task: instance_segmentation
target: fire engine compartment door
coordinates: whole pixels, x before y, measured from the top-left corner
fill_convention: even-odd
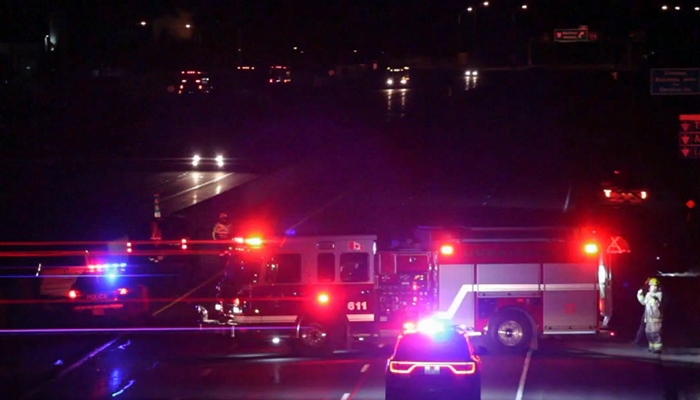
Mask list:
[[[475,264],[442,264],[439,268],[439,286],[438,308],[439,312],[447,317],[452,319],[453,324],[458,325],[465,325],[468,330],[473,330],[475,325],[475,297],[474,288]]]
[[[544,334],[581,333],[592,333],[596,331],[598,316],[598,287],[597,283],[598,271],[598,266],[596,262],[576,263],[543,264],[543,290],[544,294],[543,309]]]

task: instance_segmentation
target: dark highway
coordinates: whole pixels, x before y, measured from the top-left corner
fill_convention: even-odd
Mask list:
[[[384,371],[388,353],[379,351],[338,354],[324,359],[304,359],[289,357],[281,348],[238,348],[220,338],[213,340],[204,333],[173,333],[127,334],[115,340],[105,335],[91,358],[83,358],[64,368],[57,379],[32,385],[21,398],[50,399],[100,399],[105,398],[152,399],[384,399]],[[483,356],[483,399],[696,399],[700,392],[699,371],[700,355],[685,356],[683,362],[673,361],[669,357],[647,356],[646,352],[621,343],[602,345],[569,341],[543,344],[541,349],[525,356]],[[609,355],[610,348],[615,348],[619,355]]]
[[[146,326],[130,327],[107,320],[80,325],[70,322],[71,331],[61,328],[0,335],[3,351],[1,383],[9,399],[240,399],[384,399],[384,368],[392,349],[371,347],[339,352],[324,358],[298,358],[284,345],[263,345],[239,344],[216,330],[200,330],[194,323],[193,303],[210,293],[208,289],[217,275],[212,275],[168,300],[153,303],[153,320]],[[482,353],[483,367],[483,399],[697,399],[700,394],[700,351],[695,348],[670,348],[661,355],[652,354],[619,338],[567,337],[540,340],[538,349],[525,354],[501,355]],[[46,321],[43,327],[62,324]]]

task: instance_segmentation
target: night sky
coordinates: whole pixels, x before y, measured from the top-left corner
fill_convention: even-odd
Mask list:
[[[357,48],[366,52],[388,51],[396,53],[430,54],[453,54],[459,13],[472,5],[478,10],[479,39],[491,46],[507,45],[507,41],[520,40],[559,28],[567,28],[585,24],[602,35],[613,38],[626,37],[632,29],[643,29],[649,32],[651,41],[684,48],[697,42],[700,12],[693,9],[700,1],[676,1],[670,2],[634,0],[568,0],[536,1],[492,0],[486,9],[480,2],[457,0],[357,0],[353,1],[253,0],[200,1],[174,0],[149,1],[129,0],[74,1],[11,0],[0,11],[0,42],[41,40],[46,30],[48,11],[60,11],[77,37],[105,37],[137,28],[140,20],[150,21],[179,7],[191,11],[196,25],[209,43],[235,43],[240,28],[245,46],[273,51],[295,45],[310,50],[324,51]],[[464,32],[472,32],[473,14],[463,13]],[[669,11],[661,11],[661,4],[668,4]],[[527,3],[527,12],[520,8]]]

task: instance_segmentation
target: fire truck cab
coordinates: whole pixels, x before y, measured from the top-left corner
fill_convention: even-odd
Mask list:
[[[298,237],[293,236],[267,241],[256,238],[236,238],[224,276],[216,288],[216,303],[208,306],[197,305],[201,325],[227,326],[232,337],[264,339],[276,344],[284,341],[303,351],[317,351],[351,347],[355,342],[370,342],[382,337],[393,343],[403,323],[409,316],[422,315],[419,311],[434,304],[437,292],[428,288],[436,282],[428,274],[435,271],[428,252],[414,251],[385,252],[379,257],[376,247],[377,237],[373,235]]]

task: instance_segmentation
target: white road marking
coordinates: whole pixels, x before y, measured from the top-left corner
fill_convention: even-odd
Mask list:
[[[361,372],[361,373],[365,373],[370,367],[370,364],[366,364],[362,367]]]
[[[532,354],[532,350],[528,350],[524,363],[523,369],[516,394],[515,400],[522,400],[523,396],[524,389],[531,359]]]
[[[349,398],[351,394],[349,393],[344,393],[340,400],[348,400],[348,398]]]

